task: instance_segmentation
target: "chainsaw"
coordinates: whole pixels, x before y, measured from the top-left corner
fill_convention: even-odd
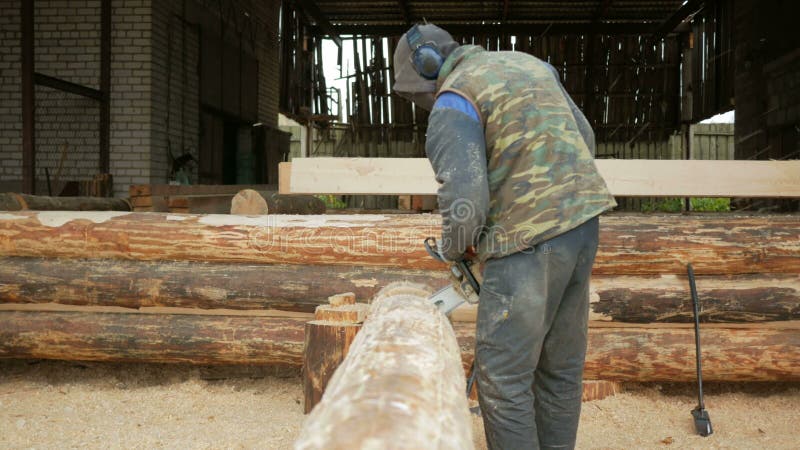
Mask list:
[[[429,299],[443,314],[448,315],[455,309],[462,304],[466,302],[472,304],[478,303],[480,291],[480,285],[471,270],[472,262],[463,258],[457,261],[451,262],[445,260],[439,252],[437,243],[435,237],[427,237],[424,242],[425,247],[430,256],[441,262],[450,264],[450,272],[451,284],[441,289],[432,295]]]
[[[448,315],[459,306],[466,302],[472,304],[478,303],[480,291],[480,285],[471,270],[472,262],[463,258],[454,262],[449,262],[443,258],[438,250],[438,246],[435,237],[427,237],[424,242],[425,247],[430,256],[441,262],[450,264],[450,270],[451,284],[433,294],[429,299],[443,314]],[[473,359],[466,385],[466,394],[469,398],[476,380],[477,370]],[[469,408],[473,414],[480,415],[480,406]]]

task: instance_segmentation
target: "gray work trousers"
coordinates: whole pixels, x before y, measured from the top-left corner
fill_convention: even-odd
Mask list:
[[[490,260],[485,265],[478,312],[476,350],[477,382],[489,450],[504,450],[574,448],[581,409],[582,375],[586,351],[589,298],[589,278],[597,249],[599,219],[595,217],[580,226],[527,250],[504,257]]]

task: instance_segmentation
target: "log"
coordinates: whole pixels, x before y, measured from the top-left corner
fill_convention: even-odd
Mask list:
[[[315,313],[315,320],[306,324],[303,366],[304,413],[308,414],[321,399],[330,379],[347,354],[354,339],[359,330],[369,308],[368,304],[320,305]]]
[[[299,366],[302,362],[304,318],[161,314],[99,313],[36,311],[0,311],[0,358],[31,358],[69,360],[208,364],[270,364]]]
[[[32,195],[12,193],[0,193],[0,211],[19,211],[23,210],[40,211],[131,211],[131,205],[127,200],[119,198],[101,197],[56,197]]]
[[[317,306],[326,303],[329,296],[343,292],[351,292],[359,299],[370,299],[384,286],[394,281],[407,281],[425,284],[437,289],[447,283],[447,273],[440,271],[431,272],[380,267],[233,264],[229,263],[205,263],[190,261],[139,261],[108,259],[71,259],[15,257],[0,257],[0,302],[17,303],[57,303],[69,305],[113,306],[131,308],[158,307],[174,307],[212,309],[222,308],[240,310],[270,309],[313,313]]]
[[[168,314],[109,313],[70,311],[16,311],[0,310],[0,358],[34,358],[68,360],[123,361],[206,364],[283,364],[299,367],[302,362],[306,318]],[[675,381],[691,381],[695,378],[693,329],[690,324],[628,325],[590,322],[589,345],[584,378],[624,382]],[[718,381],[800,381],[800,322],[773,322],[760,324],[708,324],[702,326],[704,379]],[[463,370],[469,369],[474,353],[474,323],[453,323],[461,351]]]
[[[320,199],[312,195],[289,195],[279,194],[273,191],[258,191],[247,189],[241,191],[235,195],[231,201],[230,214],[247,215],[288,214],[324,214],[326,211],[325,203]]]
[[[790,274],[747,274],[734,276],[698,276],[697,283],[700,300],[700,318],[702,322],[715,323],[737,323],[800,320],[800,275]],[[693,323],[693,311],[687,277],[674,275],[654,276],[605,276],[594,276],[591,281],[590,320],[629,323]],[[477,317],[477,305],[463,305],[451,313],[451,320],[461,322],[475,322]]]
[[[378,295],[362,328],[351,345],[349,353],[331,379],[321,401],[306,419],[294,449],[357,449],[361,448],[460,449],[472,448],[471,423],[465,393],[465,378],[461,367],[459,349],[450,324],[426,299],[429,294],[426,290],[404,285],[389,285]]]
[[[589,379],[625,382],[682,382],[695,380],[694,328],[687,324],[668,324],[641,326],[622,326],[595,322],[590,324],[584,378]],[[701,326],[703,369],[703,379],[709,381],[800,381],[800,322],[778,322],[778,323],[733,325],[711,324]],[[474,324],[453,323],[462,351],[462,357],[465,369],[471,364],[474,353]]]
[[[286,264],[383,266],[420,270],[435,269],[444,270],[444,265],[432,259],[422,247],[423,238],[440,234],[440,217],[432,215],[358,216],[255,216],[210,215],[206,216],[109,212],[21,212],[0,213],[0,255],[78,258],[100,258]],[[721,215],[611,215],[602,217],[600,247],[594,267],[594,274],[635,275],[684,274],[686,262],[693,262],[696,274],[800,273],[800,215]]]
[[[115,306],[128,308],[169,307],[246,310],[251,309],[268,309],[311,313],[330,296],[340,292],[350,291],[359,299],[373,298],[380,288],[394,281],[407,281],[425,285],[434,290],[449,284],[446,272],[410,270],[371,266],[352,267],[348,266],[268,265],[193,262],[189,261],[148,261],[11,257],[0,257],[0,301],[11,303],[57,303],[71,305]],[[800,274],[746,274],[733,276],[699,275],[697,282],[701,303],[701,320],[705,322],[753,322],[800,320]],[[692,309],[686,277],[673,275],[655,276],[627,276],[597,275],[592,278],[591,320],[642,323],[667,322],[692,322]],[[475,322],[476,307],[465,306],[453,312],[451,320]]]

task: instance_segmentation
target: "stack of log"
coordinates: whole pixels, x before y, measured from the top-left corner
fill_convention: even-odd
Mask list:
[[[236,364],[302,364],[305,324],[312,319],[314,309],[332,295],[351,290],[358,299],[370,299],[389,282],[403,280],[438,288],[447,283],[446,267],[427,256],[421,241],[440,232],[440,217],[432,215],[286,216],[235,216],[110,212],[19,212],[0,213],[0,357]],[[704,358],[704,376],[710,380],[800,380],[800,217],[794,215],[605,215],[601,220],[601,242],[593,274],[592,316],[585,376],[591,380],[636,381],[680,381],[694,378],[693,332],[690,324],[691,306],[684,265],[694,263],[702,306]],[[472,362],[475,312],[466,308],[452,317],[465,368]]]

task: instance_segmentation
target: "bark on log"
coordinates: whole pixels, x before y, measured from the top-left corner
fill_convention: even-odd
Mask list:
[[[75,360],[157,362],[205,364],[285,364],[297,367],[302,364],[305,318],[164,314],[98,313],[39,311],[0,311],[0,358],[31,358]],[[687,325],[609,326],[592,322],[589,331],[589,347],[584,378],[616,381],[691,381],[695,378],[693,328]],[[711,324],[701,327],[704,379],[718,381],[800,381],[800,327],[797,321],[756,324],[729,325]],[[464,371],[468,369],[474,354],[474,324],[455,322],[454,327],[460,345]]]
[[[0,254],[8,256],[83,257],[152,260],[181,260],[291,264],[368,265],[415,269],[445,269],[426,253],[421,243],[423,238],[440,234],[440,217],[435,215],[357,216],[266,216],[250,217],[223,215],[204,216],[105,212],[16,212],[0,214]],[[686,262],[693,262],[696,274],[800,273],[800,216],[744,216],[727,215],[609,215],[602,218],[600,248],[595,265],[594,274],[684,274]]]
[[[426,299],[429,293],[425,290],[402,285],[389,285],[378,295],[362,328],[356,337],[347,356],[330,381],[321,401],[308,417],[295,444],[295,449],[334,449],[347,450],[369,448],[417,449],[472,449],[471,425],[465,393],[465,380],[460,362],[459,348],[449,322]]]
[[[326,210],[325,202],[312,195],[290,195],[278,194],[277,192],[261,191],[247,189],[241,191],[234,196],[231,202],[230,214],[247,215],[286,214],[299,214],[303,215],[316,214],[324,214]]]
[[[435,290],[449,283],[446,272],[409,270],[371,266],[364,267],[211,263],[184,261],[77,260],[53,258],[0,257],[0,301],[12,303],[50,303],[129,307],[180,307],[210,309],[271,309],[312,313],[317,305],[325,304],[328,296],[351,290],[359,300],[372,298],[380,288],[394,281],[407,281],[424,285]],[[705,322],[753,322],[800,320],[800,274],[757,274],[729,276],[699,276],[697,282],[701,303],[701,319]],[[673,275],[657,276],[621,276],[599,275],[592,278],[591,320],[643,323],[658,322],[692,322],[692,309],[686,277]],[[451,317],[455,321],[475,321],[475,308],[457,309]]]
[[[395,281],[406,281],[425,284],[435,289],[448,283],[447,273],[375,267],[231,264],[227,263],[201,263],[190,261],[143,261],[91,259],[85,260],[50,258],[0,257],[0,302],[19,303],[56,303],[74,305],[118,306],[131,308],[150,307],[180,307],[210,309],[272,309],[313,313],[317,306],[326,303],[329,296],[343,292],[353,292],[358,299],[371,299],[381,287]]]
[[[12,193],[0,193],[0,211],[19,211],[23,210],[38,211],[131,211],[131,205],[127,200],[119,198],[99,197],[59,197],[41,196]]]
[[[304,319],[276,317],[261,317],[149,314],[105,313],[0,311],[0,358],[33,358],[67,360],[212,364],[270,364],[299,366],[302,362]]]
[[[645,382],[694,381],[696,376],[693,327],[681,324],[624,327],[602,326],[596,323],[590,323],[584,379]],[[707,325],[701,327],[703,378],[709,381],[800,381],[800,330],[796,321],[754,325]],[[465,370],[470,366],[474,353],[474,324],[453,323],[461,348]]]

